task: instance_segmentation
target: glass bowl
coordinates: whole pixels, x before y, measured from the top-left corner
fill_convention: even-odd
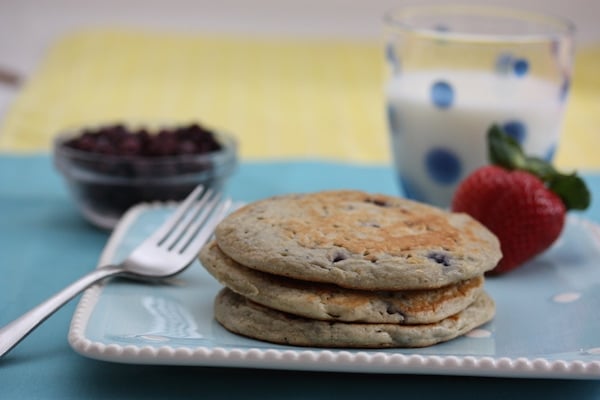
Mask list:
[[[237,140],[232,136],[222,132],[211,132],[217,142],[221,145],[220,149],[201,154],[186,154],[148,157],[137,155],[101,154],[72,148],[66,143],[82,134],[89,127],[59,134],[54,141],[54,164],[65,180],[80,212],[91,223],[101,228],[112,229],[125,211],[134,205],[142,202],[175,201],[183,199],[195,186],[202,184],[207,188],[221,190],[226,180],[234,171],[237,166]]]

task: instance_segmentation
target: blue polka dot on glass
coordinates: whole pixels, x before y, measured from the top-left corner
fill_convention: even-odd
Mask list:
[[[386,47],[385,55],[386,53],[386,58],[391,67],[394,74],[398,74],[400,71],[400,61],[394,48],[392,44],[388,44]]]
[[[392,104],[388,103],[387,106],[387,110],[388,126],[391,134],[395,136],[399,136],[401,131],[400,128],[400,121],[398,115],[398,114],[395,108]]]
[[[451,150],[444,148],[433,148],[425,155],[425,164],[427,173],[430,178],[438,184],[447,185],[458,182],[461,175],[462,165],[460,158]]]
[[[550,147],[547,151],[544,157],[544,160],[548,162],[549,162],[553,161],[556,151],[556,144],[554,144],[550,146]]]
[[[568,95],[570,88],[570,79],[567,77],[565,77],[562,84],[561,84],[559,96],[559,100],[561,101],[565,101]]]
[[[437,23],[439,24],[435,24],[433,28],[434,31],[446,33],[444,32],[450,32],[450,30],[449,26],[448,26],[443,23]]]
[[[513,66],[513,70],[516,76],[521,77],[525,76],[528,73],[529,69],[529,64],[527,60],[523,59],[516,59],[514,62]]]
[[[550,44],[550,48],[552,55],[556,57],[560,57],[561,42],[557,40],[553,40]]]
[[[515,121],[510,121],[502,125],[504,131],[517,142],[522,145],[526,139],[527,133],[527,129],[524,123],[514,120]]]
[[[452,86],[447,82],[443,81],[437,81],[432,85],[431,90],[431,100],[434,105],[439,108],[444,109],[451,107],[454,101],[454,90]]]
[[[400,176],[399,180],[403,193],[406,198],[422,202],[428,202],[427,198],[424,194],[420,189],[418,185],[409,178],[405,176]]]
[[[495,67],[496,72],[502,75],[506,75],[510,73],[512,66],[513,62],[513,58],[511,54],[505,53],[501,53],[497,58],[496,60]]]

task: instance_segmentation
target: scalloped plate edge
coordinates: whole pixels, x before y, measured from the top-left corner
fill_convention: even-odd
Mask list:
[[[373,373],[396,373],[535,378],[600,379],[600,361],[579,361],[550,360],[543,358],[473,357],[392,354],[374,351],[312,350],[245,349],[217,347],[198,347],[144,346],[108,344],[93,341],[85,337],[86,326],[103,289],[103,284],[97,284],[86,290],[77,306],[71,322],[68,337],[69,344],[78,353],[89,358],[120,363],[228,367]],[[131,223],[144,211],[148,209],[168,206],[173,203],[148,203],[135,206],[126,213],[115,228],[102,253],[98,265],[103,265],[110,259]],[[596,240],[600,243],[600,226],[579,218],[592,232]]]

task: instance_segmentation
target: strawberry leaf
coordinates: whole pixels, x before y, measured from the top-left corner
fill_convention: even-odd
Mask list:
[[[536,157],[526,157],[525,162],[522,169],[535,175],[544,181],[547,181],[553,177],[554,175],[558,173],[555,168],[551,164],[544,160],[540,158]]]
[[[574,173],[569,175],[557,173],[549,180],[548,185],[549,189],[556,193],[562,200],[568,210],[584,210],[589,207],[591,200],[591,195],[584,181]]]
[[[504,132],[499,126],[494,124],[490,128],[488,131],[488,138],[489,158],[492,163],[503,167],[510,170],[519,169],[525,165],[525,156],[518,142]]]
[[[514,139],[503,131],[499,126],[494,124],[488,129],[488,142],[489,156],[491,163],[500,166],[509,170],[520,170],[528,172],[536,176],[544,182],[548,188],[559,196],[568,210],[572,209],[583,210],[590,206],[591,199],[591,195],[585,183],[576,173],[568,174],[562,174],[553,167],[552,164],[538,157],[534,157],[525,155],[519,143]]]

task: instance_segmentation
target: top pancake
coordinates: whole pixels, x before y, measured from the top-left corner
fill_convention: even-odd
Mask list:
[[[395,290],[436,288],[478,276],[495,267],[501,255],[499,242],[495,236],[482,225],[467,215],[447,212],[434,207],[400,198],[356,191],[327,191],[308,194],[277,196],[249,204],[226,217],[216,228],[215,235],[219,248],[227,255],[242,265],[266,272],[302,280],[331,283],[348,288],[370,290]]]

